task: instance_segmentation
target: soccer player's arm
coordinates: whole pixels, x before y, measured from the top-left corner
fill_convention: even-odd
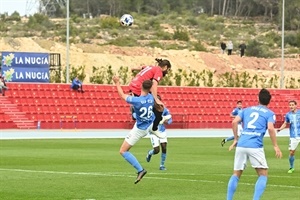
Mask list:
[[[114,81],[117,88],[118,93],[120,97],[126,101],[126,100],[129,95],[125,94],[124,93],[120,85],[119,78],[117,77],[113,77],[113,81]]]
[[[278,130],[277,128],[277,132],[279,132],[285,128],[286,128],[287,124],[286,120],[281,126]]]
[[[289,123],[288,114],[287,114],[285,118],[285,121],[284,122],[278,130],[277,128],[277,132],[279,132],[285,128],[286,128],[287,124]]]
[[[274,126],[275,120],[275,115],[274,115],[270,117],[269,116],[268,123],[268,130],[270,137],[270,138],[272,142],[276,157],[279,158],[283,157],[282,156],[282,153],[277,143],[276,133],[275,130]]]
[[[171,113],[169,111],[167,108],[165,108],[163,113],[163,117],[164,116],[170,115],[171,117],[171,118],[165,121],[165,122],[163,123],[167,125],[172,123],[173,122]]]
[[[234,109],[230,114],[231,119],[232,118],[235,118],[237,114],[236,111],[236,109]]]
[[[158,68],[153,68],[154,71],[155,69],[154,75],[152,80],[153,84],[151,88],[151,92],[156,102],[160,105],[162,105],[162,102],[158,99],[157,95],[158,85],[159,82],[163,76],[163,75],[162,71],[157,69]]]
[[[132,66],[131,71],[140,71],[146,67],[144,66],[140,66],[138,67],[133,67]]]
[[[229,152],[230,151],[236,146],[238,139],[238,123],[243,119],[238,115],[237,115],[232,122],[232,131],[233,129],[234,139],[232,144],[229,148]]]
[[[241,122],[241,117],[238,115],[237,115],[232,122],[232,128],[234,136],[234,140],[238,140],[238,123]]]
[[[154,79],[152,80],[153,84],[151,88],[151,93],[153,96],[156,102],[159,101],[160,101],[157,96],[158,81]]]

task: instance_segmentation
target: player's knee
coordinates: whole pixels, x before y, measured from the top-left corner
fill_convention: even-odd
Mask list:
[[[123,149],[122,149],[121,147],[119,151],[120,155],[122,155],[127,151]]]
[[[290,156],[294,156],[295,155],[295,151],[293,150],[290,151]]]
[[[160,148],[159,147],[155,147],[154,150],[155,151],[152,153],[157,154],[160,152]]]
[[[167,143],[161,143],[161,145],[162,153],[166,153],[167,149]]]

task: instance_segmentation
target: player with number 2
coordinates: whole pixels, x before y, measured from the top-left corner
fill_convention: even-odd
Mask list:
[[[268,130],[273,146],[275,153],[276,158],[282,158],[282,152],[277,144],[276,133],[274,128],[274,124],[276,119],[274,112],[270,110],[267,106],[269,105],[271,99],[271,95],[267,89],[261,89],[258,96],[259,100],[259,105],[246,108],[236,116],[232,123],[232,127],[234,136],[233,144],[229,147],[229,151],[236,147],[234,162],[234,169],[233,174],[229,180],[228,184],[227,193],[227,200],[232,200],[241,176],[246,166],[248,158],[252,166],[256,171],[258,178],[255,185],[254,191],[253,200],[259,200],[265,190],[267,183],[268,167],[263,146],[263,138],[265,134],[266,130]],[[244,128],[238,140],[238,122],[243,122]]]

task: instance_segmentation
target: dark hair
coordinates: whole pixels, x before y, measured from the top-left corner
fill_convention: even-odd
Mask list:
[[[238,99],[237,104],[242,103],[242,102],[243,101],[239,100]]]
[[[162,100],[160,95],[157,94],[157,98],[160,100]]]
[[[290,100],[289,103],[295,103],[293,104],[297,105],[297,102],[294,100]]]
[[[151,80],[145,80],[142,84],[142,86],[143,90],[150,91],[151,88],[153,83]]]
[[[269,104],[271,99],[271,95],[269,91],[266,89],[261,89],[259,93],[259,103],[263,105],[267,105]]]
[[[169,60],[163,59],[165,60],[156,58],[155,60],[158,62],[158,66],[162,67],[167,66],[167,68],[171,68],[171,64]]]

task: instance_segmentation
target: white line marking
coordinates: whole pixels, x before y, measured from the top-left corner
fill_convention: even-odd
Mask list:
[[[42,171],[34,170],[14,169],[10,169],[0,168],[0,171],[22,172],[29,173],[35,173],[54,174],[75,175],[99,176],[124,177],[136,177],[131,175],[127,173],[114,173],[110,172],[106,173],[92,172],[72,172],[52,171]],[[197,179],[183,179],[177,178],[157,177],[152,177],[146,176],[145,178],[149,179],[166,180],[186,181],[191,182],[215,183],[226,184],[228,182],[220,181],[201,180]],[[300,186],[286,185],[280,185],[268,184],[269,187],[292,188],[300,189]],[[160,175],[160,176],[165,174],[168,175],[172,175],[172,173],[147,173],[150,175]],[[173,173],[173,175],[189,175],[194,176],[205,175],[203,174],[177,174]],[[252,183],[244,183],[240,182],[239,184],[246,185],[250,185],[252,186],[256,184]],[[224,175],[225,177],[225,174],[214,174],[217,175]],[[226,175],[226,176],[230,177],[230,174]],[[250,176],[252,175],[247,175]],[[282,176],[277,176],[280,177]]]

